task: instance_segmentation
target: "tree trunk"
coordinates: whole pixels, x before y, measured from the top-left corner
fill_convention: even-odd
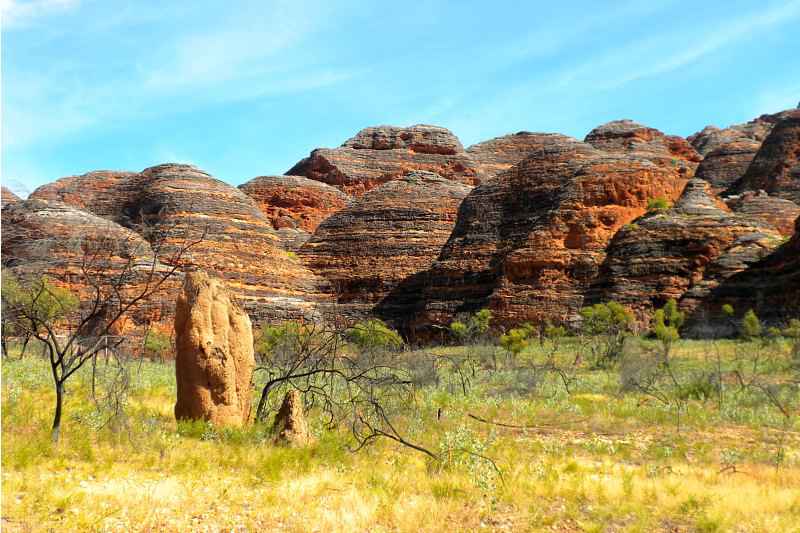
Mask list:
[[[30,340],[30,336],[25,336],[25,339],[23,343],[19,357],[19,361],[23,359],[26,352],[26,350]]]
[[[62,382],[56,382],[56,406],[51,435],[52,442],[55,443],[59,442],[62,412],[64,388]]]

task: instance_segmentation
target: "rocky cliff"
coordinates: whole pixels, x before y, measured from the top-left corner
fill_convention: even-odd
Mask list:
[[[410,331],[435,323],[448,322],[456,312],[489,306],[495,313],[498,324],[526,321],[571,321],[583,302],[585,292],[605,258],[605,247],[619,228],[644,214],[649,199],[659,196],[674,200],[678,197],[687,181],[680,173],[642,157],[615,150],[610,153],[562,135],[540,135],[541,149],[513,167],[474,189],[461,205],[456,226],[438,259],[427,272],[417,276],[417,283],[424,287],[415,305],[417,310],[413,318],[404,320],[403,326]],[[408,297],[395,291],[394,298]]]
[[[725,190],[744,175],[760,147],[762,142],[747,138],[743,138],[722,144],[707,153],[697,169],[696,176],[707,181],[712,185],[714,192],[718,193]]]
[[[352,205],[336,213],[324,221],[311,238],[299,251],[299,256],[312,270],[330,282],[342,310],[353,316],[363,316],[388,293],[404,280],[428,268],[438,255],[454,226],[458,207],[472,187],[445,179],[433,173],[416,171],[371,190],[354,201]]]
[[[690,144],[682,137],[666,135],[659,130],[642,125],[630,120],[617,120],[602,125],[592,130],[586,137],[584,141],[598,149],[611,153],[619,153],[644,158],[673,173],[676,178],[691,178],[702,158]]]
[[[721,313],[722,306],[726,304],[732,305],[740,318],[748,309],[754,309],[759,317],[768,324],[784,325],[792,318],[800,317],[800,218],[798,218],[794,235],[764,259],[751,265],[746,269],[730,277],[718,286],[697,306],[688,323],[688,329],[695,334],[704,336],[734,333],[730,320]]]
[[[499,137],[470,146],[466,151],[476,162],[484,179],[488,179],[510,168],[527,157],[542,146],[542,138],[548,135],[544,133],[523,132]]]
[[[352,198],[335,187],[300,176],[261,176],[253,179],[239,186],[239,189],[255,201],[259,208],[268,218],[287,249],[296,250],[306,241],[324,219],[347,206]]]
[[[325,298],[320,292],[320,285],[324,283],[287,254],[280,246],[280,239],[269,220],[258,208],[254,201],[242,192],[189,165],[166,164],[149,168],[139,173],[94,173],[65,178],[35,191],[32,196],[38,198],[59,198],[138,231],[153,243],[159,242],[157,252],[162,261],[169,264],[175,261],[174,255],[179,248],[195,240],[200,240],[179,261],[183,270],[201,269],[226,281],[245,307],[256,320],[295,318],[312,313]]]
[[[21,277],[32,277],[46,276],[56,284],[68,287],[86,302],[92,302],[97,294],[103,295],[102,305],[115,293],[109,284],[124,275],[126,279],[124,295],[130,295],[142,290],[149,279],[155,279],[168,271],[168,266],[154,262],[154,253],[149,243],[138,234],[111,221],[60,202],[31,199],[8,205],[2,212],[2,265]],[[180,275],[164,285],[163,289],[143,303],[130,318],[137,322],[159,321],[171,315]],[[156,278],[150,278],[151,268],[155,273]],[[126,325],[121,323],[116,327],[124,329]]]
[[[746,191],[764,190],[771,195],[790,200],[796,204],[800,204],[800,110],[784,112],[770,131],[744,175],[730,188],[729,192],[734,194]]]
[[[290,175],[299,175],[332,185],[349,194],[357,196],[383,183],[400,177],[411,171],[418,170],[434,172],[445,178],[473,186],[481,180],[481,174],[475,161],[464,150],[459,140],[448,129],[426,125],[416,125],[405,128],[386,126],[366,128],[344,143],[341,147],[333,149],[318,148],[286,173]]]
[[[789,200],[770,195],[762,190],[757,191],[746,191],[741,194],[723,198],[730,209],[741,214],[758,219],[776,229],[784,236],[791,236],[794,232],[794,222],[800,214],[800,206]]]
[[[768,255],[782,240],[781,235],[772,227],[757,219],[728,211],[726,207],[713,196],[710,184],[700,179],[692,179],[673,208],[649,213],[620,229],[608,246],[606,258],[590,293],[589,300],[593,302],[615,300],[637,311],[642,318],[648,316],[654,308],[661,307],[670,299],[679,300],[685,309],[693,309],[720,283]]]
[[[4,207],[8,204],[20,201],[20,198],[12,191],[3,185],[0,189],[0,208]]]

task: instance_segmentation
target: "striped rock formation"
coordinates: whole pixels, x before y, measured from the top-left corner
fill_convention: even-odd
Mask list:
[[[285,174],[290,175],[299,175],[332,185],[353,196],[359,196],[381,184],[401,177],[411,171],[418,170],[433,172],[447,179],[470,185],[479,183],[482,176],[477,164],[469,154],[465,152],[459,140],[448,129],[427,125],[416,125],[405,128],[390,126],[367,127],[335,149],[320,148],[313,151]]]
[[[299,176],[259,176],[239,186],[239,189],[255,201],[261,211],[265,214],[284,243],[284,247],[290,250],[297,250],[310,236],[324,219],[347,206],[351,200],[349,196],[338,189],[324,183]]]
[[[33,192],[33,198],[59,198],[137,231],[150,241],[161,243],[156,252],[164,263],[172,264],[174,253],[184,244],[199,240],[178,262],[184,271],[200,269],[224,280],[256,321],[296,318],[312,314],[327,299],[319,292],[324,283],[282,249],[280,239],[270,221],[247,195],[191,165],[166,164],[149,168],[139,173],[91,173],[80,176],[64,178]]]
[[[299,252],[300,259],[315,272],[329,281],[335,292],[340,308],[352,316],[363,316],[368,312],[401,282],[430,267],[452,231],[460,204],[472,188],[431,173],[418,171],[384,184],[359,197],[353,204],[326,219]]]
[[[608,246],[606,259],[592,288],[590,301],[595,302],[614,300],[634,309],[643,317],[648,316],[654,308],[661,307],[670,299],[678,300],[685,309],[694,309],[720,283],[765,257],[780,244],[782,237],[774,228],[754,218],[731,212],[712,195],[710,183],[697,178],[690,181],[674,208],[649,213],[620,229]]]

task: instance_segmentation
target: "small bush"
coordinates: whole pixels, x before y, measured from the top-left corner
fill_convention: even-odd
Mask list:
[[[580,310],[582,321],[581,332],[588,337],[593,364],[597,368],[607,366],[616,362],[620,357],[625,337],[631,329],[634,319],[632,314],[626,307],[616,302],[612,301],[605,303],[600,303],[589,307],[585,307]]]
[[[401,336],[395,331],[390,328],[382,321],[378,319],[371,319],[359,323],[347,330],[347,340],[361,350],[366,351],[397,350],[403,346],[403,341]]]
[[[470,343],[481,337],[486,335],[489,330],[491,321],[493,317],[491,311],[487,309],[483,309],[473,314],[463,314],[450,324],[449,329],[451,334],[462,344]]]
[[[679,331],[685,320],[685,314],[678,309],[677,303],[674,299],[670,299],[663,308],[655,311],[653,318],[653,332],[656,337],[662,344],[664,359],[668,358],[673,343],[680,338]]]
[[[749,309],[743,318],[741,324],[740,336],[745,340],[752,340],[760,337],[763,331],[763,327],[760,320],[753,309]]]
[[[662,197],[657,197],[648,200],[647,209],[648,213],[656,212],[666,210],[670,208],[672,204],[666,198]]]
[[[169,356],[172,346],[170,336],[165,333],[153,330],[149,330],[146,335],[144,342],[144,355],[152,359],[158,359],[162,361]]]
[[[530,340],[534,330],[533,325],[526,323],[520,327],[511,329],[505,334],[500,337],[500,343],[502,347],[511,353],[516,357],[526,348],[529,346]]]

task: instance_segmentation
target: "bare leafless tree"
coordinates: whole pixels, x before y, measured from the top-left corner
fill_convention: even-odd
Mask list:
[[[46,236],[39,229],[20,224],[3,227],[4,265],[9,266],[16,279],[16,295],[8,301],[3,313],[13,314],[17,327],[43,345],[49,359],[56,396],[52,428],[52,441],[58,442],[62,423],[65,384],[81,368],[103,350],[116,347],[124,339],[119,337],[109,344],[109,338],[124,320],[133,318],[137,313],[146,314],[149,306],[158,306],[157,300],[180,273],[182,255],[205,238],[205,232],[201,231],[193,238],[186,232],[179,238],[174,228],[142,228],[139,233],[127,232],[109,222],[108,227],[92,228],[82,233],[63,239]],[[148,240],[143,239],[140,234],[147,234]]]

